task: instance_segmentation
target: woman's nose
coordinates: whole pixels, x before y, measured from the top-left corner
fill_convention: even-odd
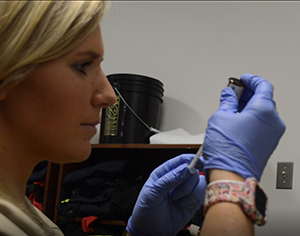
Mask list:
[[[99,106],[102,108],[108,107],[113,105],[116,101],[116,95],[113,88],[104,74],[105,73],[100,73],[102,74],[100,79],[101,81],[102,82],[98,83],[98,87],[95,95],[93,96],[92,103],[93,106]]]

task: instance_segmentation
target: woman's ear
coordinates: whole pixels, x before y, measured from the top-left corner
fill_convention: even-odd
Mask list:
[[[12,87],[12,82],[5,84],[4,86],[0,88],[0,102],[4,101],[6,99],[8,92],[13,86]],[[1,82],[0,84],[1,86]]]

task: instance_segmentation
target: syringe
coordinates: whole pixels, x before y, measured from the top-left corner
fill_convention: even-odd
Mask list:
[[[236,94],[237,98],[239,99],[241,96],[243,92],[245,87],[244,83],[240,80],[236,78],[230,77],[228,80],[229,82],[227,86],[233,89]],[[201,145],[192,161],[188,166],[191,172],[191,173],[195,173],[195,166],[199,158],[202,154],[203,150],[203,145]]]
[[[192,161],[189,165],[188,168],[190,169],[191,173],[195,173],[195,166],[197,162],[203,151],[203,145],[201,145]]]

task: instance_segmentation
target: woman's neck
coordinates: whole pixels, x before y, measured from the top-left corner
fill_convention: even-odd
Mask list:
[[[14,196],[10,196],[23,201],[26,191],[26,187],[28,179],[29,178],[36,163],[30,161],[31,158],[25,154],[17,153],[16,150],[12,150],[8,147],[4,148],[0,144],[0,191],[2,192],[1,196],[5,194],[1,191],[5,189],[5,193]]]

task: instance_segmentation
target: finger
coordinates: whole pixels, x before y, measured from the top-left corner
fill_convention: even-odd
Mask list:
[[[265,117],[265,119],[268,119],[268,116],[272,115],[277,114],[276,109],[276,104],[274,100],[273,99],[273,85],[269,82],[261,77],[257,76],[254,76],[250,74],[245,74],[241,76],[241,79],[244,83],[247,88],[248,89],[253,92],[253,95],[247,103],[244,108],[243,111],[250,111],[263,112],[262,114],[261,112],[261,117]]]
[[[200,206],[204,204],[205,190],[207,185],[206,181],[205,176],[201,175],[199,176],[199,180],[192,191],[191,190],[190,194],[182,198],[177,201],[180,206],[184,207],[188,207],[195,204],[200,207]]]
[[[196,173],[192,174],[181,184],[175,188],[170,191],[169,196],[169,197],[173,200],[179,199],[185,196],[190,194],[195,187],[199,180],[199,173],[196,169]]]
[[[187,164],[183,164],[167,173],[155,181],[150,184],[153,186],[150,186],[154,195],[159,196],[165,196],[169,191],[183,183],[191,174]]]
[[[273,85],[269,82],[263,78],[261,77],[249,74],[243,74],[240,79],[242,80],[247,88],[255,94],[259,94],[265,98],[269,99],[273,99]]]
[[[155,169],[151,174],[151,178],[152,178],[155,180],[159,179],[167,173],[181,165],[190,163],[193,159],[195,155],[196,154],[183,154],[178,156],[177,156],[167,161]]]
[[[230,112],[236,113],[238,108],[238,101],[235,93],[231,88],[227,87],[223,89],[221,93],[220,103],[219,110],[228,111],[232,111]]]

